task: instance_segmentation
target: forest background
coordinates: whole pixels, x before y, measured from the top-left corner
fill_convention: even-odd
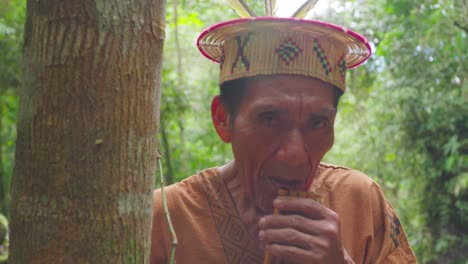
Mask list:
[[[318,19],[342,25],[366,36],[372,44],[374,53],[368,62],[359,68],[349,71],[348,88],[340,103],[337,121],[335,146],[325,158],[326,162],[348,166],[363,171],[378,182],[397,211],[420,263],[468,263],[468,139],[467,101],[468,95],[468,0],[394,0],[352,0],[321,0],[323,8],[309,14],[309,18]],[[217,92],[218,66],[202,57],[194,47],[199,31],[217,22],[237,17],[224,0],[168,0],[166,14],[166,38],[164,54],[163,85],[159,136],[165,174],[169,183],[179,181],[204,168],[220,165],[231,159],[230,146],[222,143],[213,130],[209,113],[211,99]],[[26,4],[26,0],[0,0],[0,213],[8,218],[11,201],[9,191],[14,164],[16,121],[18,102],[16,91],[22,80],[22,43]],[[8,242],[0,233],[0,264]],[[247,1],[260,15],[264,1]],[[289,6],[298,1],[288,1]]]

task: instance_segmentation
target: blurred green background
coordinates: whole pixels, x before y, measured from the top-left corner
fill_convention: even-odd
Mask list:
[[[353,0],[320,0],[320,8],[309,14],[309,18],[318,19],[342,25],[365,35],[372,44],[374,54],[366,64],[348,72],[348,89],[340,103],[336,129],[336,140],[334,148],[325,158],[326,162],[347,166],[363,171],[378,182],[399,214],[407,235],[420,263],[468,263],[468,136],[468,0],[435,1],[431,0]],[[231,159],[230,146],[222,143],[217,137],[212,127],[209,113],[211,99],[217,92],[218,65],[203,58],[195,47],[196,37],[201,30],[213,23],[237,17],[224,0],[168,0],[167,6],[161,114],[159,133],[161,151],[163,155],[164,172],[168,182],[179,181],[204,168],[220,165]],[[26,0],[0,0],[0,213],[8,218],[10,204],[9,187],[13,171],[18,100],[15,91],[21,83],[22,43]],[[0,264],[6,254],[8,246],[7,231],[3,237],[0,226]],[[258,14],[262,14],[263,1],[246,0]],[[282,13],[286,13],[296,1],[291,0],[280,6]],[[0,225],[6,225],[7,220],[0,217]]]

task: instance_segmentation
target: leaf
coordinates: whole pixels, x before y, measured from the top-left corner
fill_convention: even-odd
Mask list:
[[[308,0],[291,16],[293,17],[300,18],[304,18],[310,10],[312,10],[314,6],[315,6],[318,1],[319,0]]]
[[[277,11],[277,4],[276,0],[265,0],[265,15],[268,16],[275,16]]]
[[[242,0],[228,0],[228,1],[231,6],[236,12],[240,17],[253,17],[257,16],[255,14],[246,3]]]

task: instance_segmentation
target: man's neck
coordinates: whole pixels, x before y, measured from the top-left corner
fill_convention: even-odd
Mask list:
[[[240,180],[239,173],[235,167],[235,161],[232,161],[219,168],[221,176],[225,182],[228,189],[233,200],[240,217],[244,225],[253,239],[258,242],[258,222],[260,218],[265,215],[256,210],[255,203],[248,198],[243,187]]]

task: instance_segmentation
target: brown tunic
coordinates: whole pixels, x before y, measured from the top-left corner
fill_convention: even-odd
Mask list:
[[[178,241],[176,260],[177,264],[192,263],[263,263],[263,252],[258,252],[253,240],[243,224],[228,190],[216,167],[201,172],[165,189],[168,206]],[[330,165],[321,163],[319,167],[319,175],[316,182],[309,190],[322,194],[323,204],[340,215],[342,243],[355,263],[417,263],[395,211],[385,198],[379,186],[371,179],[360,172],[343,167]],[[160,190],[154,192],[154,210],[151,252],[151,264],[168,263],[172,240],[164,213]]]

